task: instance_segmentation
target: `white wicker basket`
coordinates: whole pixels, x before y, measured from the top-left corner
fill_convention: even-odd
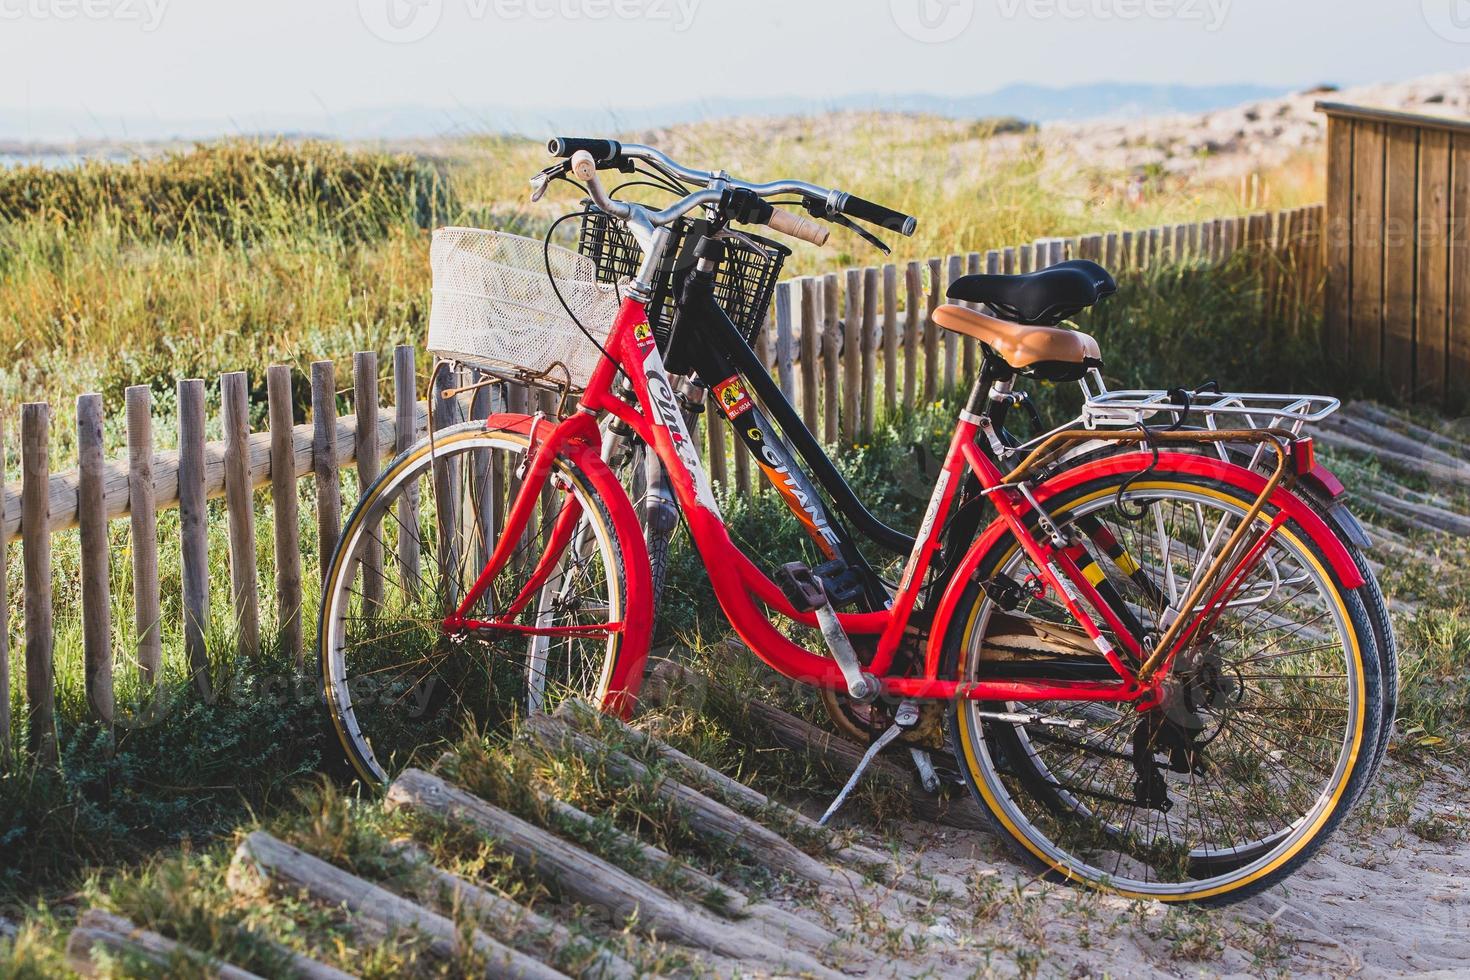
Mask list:
[[[558,362],[565,366],[574,387],[585,387],[602,354],[584,335],[559,301],[547,275],[547,248],[542,241],[488,230],[448,227],[435,231],[431,251],[433,298],[429,324],[428,348],[434,355],[458,360],[510,378],[545,372]],[[608,332],[620,306],[613,286],[597,283],[594,262],[569,249],[551,245],[549,253],[550,270],[562,298],[585,327],[600,340]],[[549,380],[561,381],[561,372],[553,369]]]

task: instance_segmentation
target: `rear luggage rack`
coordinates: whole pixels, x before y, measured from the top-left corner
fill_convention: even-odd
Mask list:
[[[1296,434],[1306,425],[1322,421],[1340,408],[1340,400],[1329,396],[1269,393],[1237,393],[1206,390],[1189,393],[1188,418],[1183,424],[1212,428],[1281,428]],[[1187,411],[1172,392],[1160,390],[1134,390],[1108,391],[1100,376],[1093,372],[1092,382],[1082,381],[1085,398],[1080,420],[1087,428],[1114,428],[1144,424],[1171,425],[1181,421]]]

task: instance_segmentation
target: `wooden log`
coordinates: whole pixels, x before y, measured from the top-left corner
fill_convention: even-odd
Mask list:
[[[58,760],[54,685],[51,538],[49,532],[49,468],[50,412],[47,403],[26,403],[21,412],[22,514],[26,682],[30,753],[44,766],[54,766]]]
[[[85,693],[91,714],[106,727],[111,728],[114,711],[114,690],[111,612],[110,537],[102,498],[101,475],[103,456],[103,417],[101,395],[85,394],[77,398],[77,436],[79,471],[79,505],[81,586]]]
[[[422,882],[412,889],[416,898],[426,894],[440,905],[470,913],[479,925],[523,952],[556,965],[588,960],[588,967],[580,973],[603,978],[630,978],[638,975],[632,965],[611,951],[597,948],[586,938],[575,935],[563,924],[465,878],[435,866],[430,855],[413,841],[397,840],[389,845],[389,851],[405,863]]]
[[[157,933],[137,927],[127,920],[98,909],[92,909],[84,913],[67,938],[65,953],[67,967],[84,977],[108,977],[117,975],[117,964],[148,964],[162,975],[178,970],[183,962],[202,975],[228,980],[260,980],[257,975],[180,944]],[[323,978],[348,976],[332,969],[330,973],[316,972],[297,974]]]
[[[1450,468],[1418,458],[1370,444],[1345,433],[1324,427],[1314,430],[1314,438],[1327,447],[1362,453],[1405,471],[1460,486],[1470,486],[1470,475],[1458,468]]]
[[[414,347],[407,345],[400,345],[394,348],[393,371],[395,418],[393,446],[395,454],[406,452],[418,441],[417,421],[418,414]],[[421,548],[419,533],[418,491],[416,486],[400,496],[397,503],[397,557],[401,583],[406,594],[412,593],[412,584],[419,580]]]
[[[287,462],[291,458],[294,423],[294,400],[291,368],[286,365],[272,365],[267,370],[268,422],[271,444],[271,486],[272,490],[277,633],[282,649],[299,671],[304,665],[302,616],[303,590],[300,539],[299,493],[293,467]]]
[[[549,815],[564,827],[577,828],[600,840],[604,840],[638,859],[643,868],[653,871],[661,885],[673,884],[704,906],[727,918],[745,918],[749,900],[745,895],[728,887],[718,880],[679,860],[663,850],[621,830],[610,820],[592,815],[571,804],[532,787],[532,792]]]
[[[1401,433],[1369,420],[1348,415],[1336,415],[1325,420],[1322,424],[1325,428],[1338,430],[1376,446],[1414,457],[1470,475],[1470,462],[1411,436]]]
[[[884,371],[884,408],[888,418],[895,418],[898,408],[898,357],[899,343],[897,267],[889,262],[882,267],[883,312],[882,329],[882,344]]]
[[[752,816],[774,816],[779,824],[798,828],[806,834],[827,839],[827,854],[841,861],[881,875],[892,872],[892,862],[887,856],[861,845],[836,843],[827,830],[805,815],[697,760],[676,748],[627,724],[614,716],[603,714],[580,702],[568,699],[557,711],[561,719],[586,734],[598,738],[603,726],[610,726],[643,752],[677,768],[700,791]],[[691,671],[674,661],[662,660],[655,667],[644,690],[661,689],[667,691],[685,690],[689,687]]]
[[[431,815],[448,822],[465,824],[496,841],[497,847],[519,867],[533,873],[556,892],[576,901],[606,910],[620,922],[632,922],[641,931],[664,940],[786,970],[810,971],[825,977],[838,976],[806,954],[782,948],[761,936],[684,904],[613,865],[426,772],[411,768],[402,773],[388,788],[386,806]]]
[[[814,433],[820,430],[821,423],[818,381],[818,364],[823,318],[823,292],[821,280],[815,277],[807,277],[800,280],[801,288],[801,318],[800,351],[802,416],[807,428]]]
[[[362,425],[364,419],[377,421],[380,411],[377,389],[378,383],[378,361],[376,352],[365,351],[354,354],[354,411],[359,424],[355,428],[356,445],[354,449],[360,499],[377,479],[382,453],[378,444],[379,430],[376,424]],[[382,528],[376,524],[367,530],[367,538],[363,546],[361,582],[364,601],[370,608],[381,604],[384,593]]]
[[[342,509],[337,452],[337,412],[334,362],[328,360],[314,362],[311,367],[311,397],[314,433],[313,448],[313,467],[316,479],[319,571],[324,583],[341,530]]]
[[[1470,460],[1470,444],[1425,427],[1370,402],[1351,402],[1343,408],[1343,415],[1351,417],[1358,417],[1385,427],[1396,428],[1422,443],[1462,460]]]
[[[134,623],[137,640],[136,657],[144,684],[161,682],[162,645],[161,630],[162,624],[154,466],[155,451],[151,411],[152,407],[151,390],[146,384],[128,387],[125,394],[129,481],[128,485],[134,602]]]
[[[862,398],[862,327],[864,290],[863,285],[863,269],[849,269],[846,273],[844,314],[842,324],[841,436],[844,446],[856,445],[861,427]]]
[[[258,578],[253,498],[253,482],[250,476],[248,441],[249,437],[249,417],[247,381],[245,372],[230,372],[221,377],[220,386],[224,429],[226,438],[225,485],[228,519],[232,601],[239,648],[246,657],[255,657],[259,650]]]
[[[539,801],[558,819],[566,825],[581,827],[597,837],[638,856],[643,866],[654,871],[660,882],[671,880],[694,895],[701,904],[725,918],[740,920],[750,919],[818,948],[825,948],[839,941],[836,935],[785,910],[767,903],[751,903],[747,897],[716,879],[692,867],[659,848],[619,829],[610,820],[592,816],[576,806],[536,790]]]
[[[840,349],[841,345],[839,312],[840,294],[839,280],[836,273],[827,273],[822,280],[824,294],[823,305],[823,386],[824,415],[823,440],[830,444],[836,443],[840,436],[839,430],[841,375]]]
[[[933,322],[932,313],[941,304],[943,271],[941,260],[936,258],[928,260],[929,282],[924,330],[924,403],[931,406],[938,397],[940,380],[939,357],[939,334],[943,331]]]
[[[191,676],[201,693],[208,695],[210,686],[207,640],[210,572],[208,559],[207,498],[205,474],[205,430],[204,381],[197,379],[180,380],[177,389],[179,442],[176,485],[180,510],[181,587],[186,655]]]
[[[751,722],[759,727],[760,731],[788,749],[802,753],[820,764],[838,781],[845,781],[861,759],[864,748],[779,709],[754,700],[745,700]],[[910,798],[915,815],[923,819],[967,830],[990,830],[992,825],[968,796],[942,800],[915,793]],[[911,787],[913,777],[891,761],[880,756],[869,766],[869,775],[888,780],[899,787]]]
[[[262,830],[249,834],[238,847],[226,878],[231,889],[242,895],[276,894],[293,898],[303,891],[317,902],[347,912],[350,925],[370,924],[375,932],[388,933],[404,929],[414,930],[429,940],[429,950],[437,957],[446,959],[460,952],[466,939],[474,951],[487,959],[486,977],[515,977],[527,980],[555,980],[565,975],[501,943],[479,929],[462,931],[453,921],[277,839]]]
[[[905,313],[902,404],[906,410],[914,410],[918,395],[917,383],[920,339],[925,327],[925,316],[922,266],[919,262],[911,261],[905,266]]]
[[[1361,484],[1355,484],[1351,493],[1370,502],[1377,507],[1403,519],[1410,519],[1422,529],[1440,531],[1470,537],[1470,517],[1437,506],[1409,501],[1400,496]]]
[[[718,838],[757,856],[766,865],[802,878],[820,887],[846,889],[856,883],[849,873],[820,862],[788,841],[779,834],[691,787],[664,775],[656,781],[654,792],[677,808],[696,832]],[[618,777],[631,781],[645,783],[652,781],[648,768],[636,760],[572,729],[558,718],[545,715],[532,715],[523,722],[523,729],[547,747],[568,746],[584,757],[598,758],[606,770]]]
[[[879,269],[870,267],[863,270],[862,290],[861,341],[861,378],[859,396],[861,404],[861,416],[860,437],[865,442],[871,438],[875,423],[877,394],[876,385],[876,374],[879,292]]]

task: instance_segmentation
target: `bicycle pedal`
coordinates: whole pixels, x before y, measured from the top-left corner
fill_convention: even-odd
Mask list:
[[[864,592],[863,583],[858,572],[845,561],[839,558],[822,563],[811,569],[813,575],[822,585],[829,603],[836,607],[845,607],[859,600]]]
[[[793,562],[782,565],[773,577],[787,599],[798,612],[812,612],[828,605],[828,596],[822,583],[816,576],[811,568],[802,562]]]

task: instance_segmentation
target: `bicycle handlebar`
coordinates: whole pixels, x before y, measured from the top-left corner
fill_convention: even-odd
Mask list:
[[[563,137],[549,140],[548,151],[555,156],[573,158],[573,170],[584,182],[589,180],[576,167],[577,153],[585,154],[594,179],[596,169],[616,166],[624,160],[639,160],[649,163],[684,182],[712,188],[719,182],[728,187],[745,189],[761,197],[792,193],[803,196],[814,215],[831,218],[840,214],[875,224],[906,236],[913,236],[918,222],[914,217],[841,191],[795,180],[752,183],[735,179],[721,172],[699,170],[682,165],[655,148],[639,144],[622,144],[615,140]],[[707,191],[697,191],[669,208],[649,215],[654,225],[667,224],[700,205],[711,203]],[[796,214],[778,213],[787,216],[773,219],[799,231],[787,232],[773,223],[775,229],[820,245],[826,240],[826,229],[820,229],[822,241],[818,243],[805,226],[813,224]],[[608,208],[594,195],[597,204],[615,217],[627,217],[628,207]]]

